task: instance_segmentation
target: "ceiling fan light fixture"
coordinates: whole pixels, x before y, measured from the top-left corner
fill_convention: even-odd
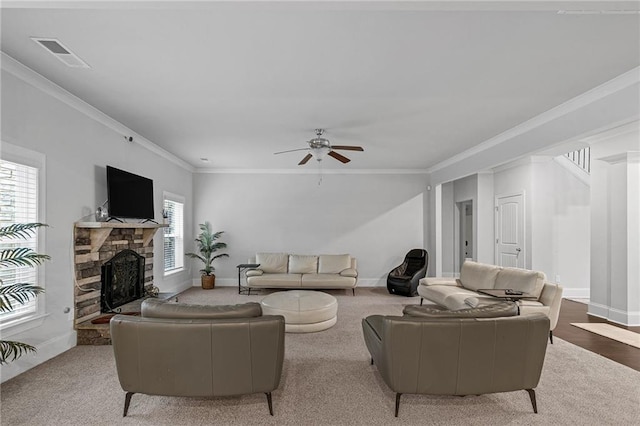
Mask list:
[[[317,161],[322,161],[328,155],[331,150],[331,148],[327,146],[315,146],[310,148],[310,150],[312,154]]]

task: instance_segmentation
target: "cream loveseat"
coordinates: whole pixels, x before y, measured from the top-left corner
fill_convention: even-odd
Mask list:
[[[256,269],[246,271],[247,285],[251,288],[337,289],[352,289],[354,295],[357,281],[357,260],[348,254],[334,255],[301,255],[281,253],[257,253],[255,259],[250,259],[249,263],[256,263],[261,265]]]
[[[550,318],[550,328],[549,337],[552,344],[552,332],[556,325],[558,320],[563,288],[557,284],[547,282],[545,274],[541,272],[515,268],[502,267],[470,261],[466,261],[461,268],[459,279],[451,278],[431,277],[423,278],[418,287],[418,293],[421,298],[421,304],[426,299],[450,310],[459,310],[497,303],[500,299],[478,293],[479,289],[509,289],[518,290],[531,295],[530,299],[518,300],[521,316],[539,312],[544,314]]]

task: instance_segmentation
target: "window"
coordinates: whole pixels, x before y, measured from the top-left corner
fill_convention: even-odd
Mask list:
[[[42,191],[39,181],[42,168],[44,164],[43,156],[5,143],[3,147],[3,157],[0,161],[0,226],[4,227],[18,223],[24,223],[43,222],[40,203]],[[27,283],[44,287],[43,265],[36,268],[25,266],[3,266],[0,270],[0,278],[4,287],[18,283]],[[44,306],[43,295],[31,298],[26,304],[14,303],[12,311],[0,313],[0,323],[5,326],[21,323],[37,316]],[[0,250],[22,247],[29,248],[41,254],[43,246],[40,232],[25,238],[0,240]]]
[[[164,229],[164,271],[165,275],[171,274],[177,272],[182,271],[184,266],[184,222],[183,218],[184,204],[184,198],[173,194],[165,193],[164,195],[163,216],[169,226]]]

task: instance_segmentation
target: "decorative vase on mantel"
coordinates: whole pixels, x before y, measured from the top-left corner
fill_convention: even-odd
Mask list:
[[[203,289],[213,289],[215,286],[215,276],[216,275],[213,274],[209,275],[202,275],[201,278],[201,285]]]

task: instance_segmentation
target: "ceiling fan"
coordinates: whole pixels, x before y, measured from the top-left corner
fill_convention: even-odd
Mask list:
[[[297,149],[282,151],[273,154],[278,154],[306,150],[310,152],[297,164],[300,165],[304,165],[314,156],[318,162],[322,161],[327,155],[343,163],[349,163],[351,160],[335,151],[336,150],[363,151],[365,150],[359,146],[331,145],[328,139],[322,137],[325,129],[315,129],[316,137],[308,141],[309,147]]]

